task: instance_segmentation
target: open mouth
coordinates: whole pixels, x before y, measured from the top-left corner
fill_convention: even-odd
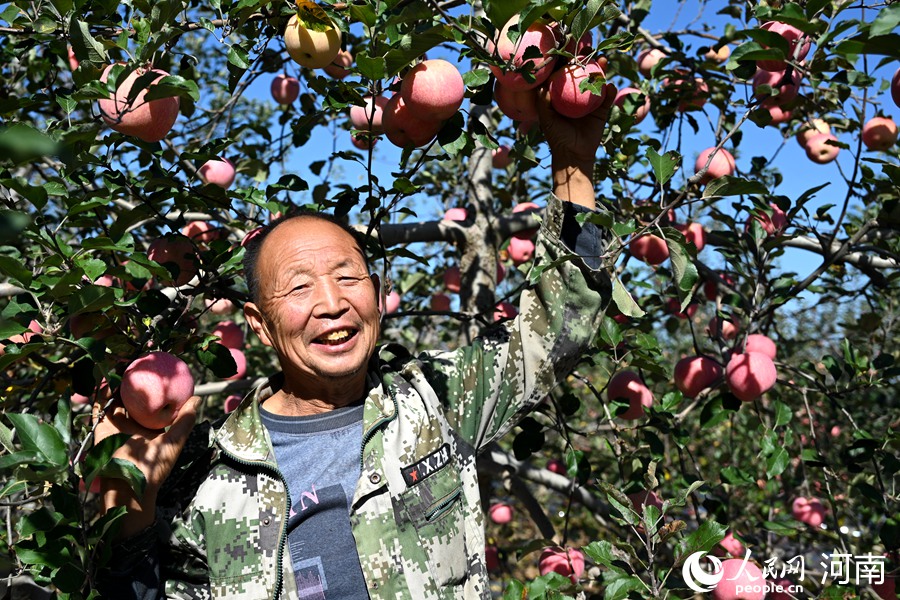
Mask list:
[[[358,330],[349,328],[347,329],[341,329],[332,331],[319,337],[315,338],[314,342],[318,344],[322,344],[330,346],[335,346],[345,343],[357,335]]]

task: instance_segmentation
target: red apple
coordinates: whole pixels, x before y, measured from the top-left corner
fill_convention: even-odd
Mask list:
[[[352,133],[350,137],[351,143],[357,149],[366,151],[372,148],[377,143],[379,139],[375,134],[367,132],[359,132],[357,133]]]
[[[376,134],[383,134],[383,110],[389,100],[383,96],[378,96],[374,98],[370,96],[364,98],[365,104],[362,106],[352,106],[349,113],[351,122],[353,128],[362,131],[369,131]]]
[[[181,234],[189,238],[196,243],[208,243],[223,237],[223,231],[217,228],[207,221],[191,221],[184,226],[181,230]]]
[[[756,352],[768,356],[770,359],[775,360],[777,353],[777,346],[770,338],[762,334],[749,334],[744,347],[744,353]]]
[[[745,354],[736,353],[732,355],[726,367],[726,380],[729,388],[734,395],[744,402],[754,401],[767,391],[773,387],[777,379],[777,371],[771,358],[762,353],[750,352]]]
[[[595,60],[584,65],[573,63],[566,66],[553,74],[549,80],[549,88],[551,105],[557,112],[567,117],[575,119],[583,117],[595,111],[603,101],[604,94],[596,95],[588,91],[580,91],[580,83],[587,79],[605,78],[605,73]]]
[[[225,158],[207,160],[200,168],[198,172],[199,177],[207,184],[212,184],[227,189],[234,183],[236,175],[235,167],[231,161]]]
[[[567,467],[565,462],[559,459],[552,459],[547,462],[546,468],[550,471],[557,474],[563,475],[567,475]]]
[[[738,539],[734,537],[733,533],[730,529],[719,543],[719,544],[727,553],[735,557],[743,557],[745,553],[745,549],[742,543]]]
[[[420,118],[420,114],[406,106],[400,94],[395,94],[385,105],[383,115],[383,123],[384,131],[390,142],[401,148],[410,147],[421,147],[430,143],[436,136],[443,125],[443,121],[432,118],[428,119]]]
[[[324,67],[323,66],[323,71],[335,79],[345,79],[350,73],[349,68],[353,63],[353,54],[346,50],[341,50],[332,62]]]
[[[537,91],[533,89],[521,90],[517,91],[507,86],[501,84],[498,80],[494,88],[494,98],[498,107],[504,115],[515,121],[526,122],[533,122],[538,120],[537,103]]]
[[[806,152],[809,159],[819,164],[825,164],[835,160],[840,150],[838,146],[827,144],[826,141],[837,141],[837,138],[832,134],[819,133],[810,137],[807,144]]]
[[[244,345],[244,333],[240,326],[232,321],[228,320],[219,322],[212,331],[212,334],[218,336],[221,340],[221,344],[228,348],[241,349]]]
[[[683,312],[681,309],[681,305],[679,300],[675,298],[670,298],[666,303],[665,307],[667,312],[681,319],[691,319],[696,313],[699,306],[695,303],[689,303]]]
[[[695,244],[694,245],[699,253],[705,246],[706,235],[706,231],[700,223],[693,222],[688,224],[675,226],[684,236],[687,242]]]
[[[643,505],[649,505],[654,506],[662,512],[663,502],[655,492],[647,490],[643,490],[638,492],[634,492],[627,495],[631,502],[633,508],[639,515],[643,515]]]
[[[509,257],[516,266],[530,261],[533,257],[535,249],[534,243],[528,239],[521,239],[516,237],[512,237],[509,242],[508,251]]]
[[[641,74],[649,78],[651,75],[652,68],[661,60],[667,56],[661,49],[653,48],[644,51],[639,54],[637,60],[638,68]]]
[[[499,67],[493,65],[489,66],[499,84],[516,91],[531,89],[543,83],[551,74],[555,61],[553,56],[547,53],[556,47],[556,38],[551,28],[541,23],[535,22],[520,34],[516,42],[511,41],[508,35],[510,28],[519,23],[519,15],[514,15],[504,26],[498,34],[496,44],[492,40],[487,43],[487,50],[509,64],[509,70],[505,72]],[[532,77],[527,79],[516,70],[528,66]],[[536,48],[539,54],[537,58],[523,58],[527,50],[530,55],[535,51],[528,48]]]
[[[658,265],[665,261],[669,256],[669,251],[664,239],[655,235],[646,233],[629,241],[629,249],[632,255],[637,259],[651,265]]]
[[[796,71],[792,71],[791,80],[787,80],[785,71],[770,71],[759,69],[753,77],[751,84],[755,97],[762,99],[761,105],[765,107],[783,106],[797,97],[799,90],[799,84],[800,76]],[[777,91],[777,95],[762,91],[761,86],[770,86],[773,91]]]
[[[826,511],[825,507],[819,499],[812,497],[797,497],[792,503],[792,516],[797,520],[817,529],[823,522],[825,517]]]
[[[230,395],[225,399],[223,408],[225,413],[229,413],[234,411],[238,406],[242,400],[242,397],[239,395]]]
[[[385,296],[385,313],[390,314],[396,313],[400,306],[401,302],[401,298],[399,293],[395,291],[391,291],[390,293]]]
[[[770,115],[770,121],[769,125],[776,125],[787,122],[792,118],[792,112],[779,106],[771,106],[766,108]]]
[[[436,59],[422,61],[414,67],[403,77],[399,93],[404,103],[415,116],[420,119],[442,121],[450,118],[458,111],[464,98],[465,86],[458,69],[446,60]]]
[[[725,319],[719,320],[718,317],[712,317],[706,330],[708,335],[712,337],[720,337],[725,340],[733,340],[737,335],[740,329],[732,321]]]
[[[444,220],[458,221],[462,222],[466,220],[467,216],[466,209],[462,208],[455,207],[447,210],[444,214],[442,218]]]
[[[557,546],[552,546],[544,549],[540,555],[539,564],[539,570],[541,575],[545,575],[551,572],[555,572],[570,578],[574,583],[580,578],[584,571],[585,564],[583,553],[579,550],[572,548],[564,548]]]
[[[733,558],[722,561],[721,570],[722,578],[711,592],[712,600],[764,600],[766,593],[766,582],[761,570],[754,563],[737,558]]]
[[[300,84],[298,79],[284,74],[279,74],[273,80],[271,84],[271,94],[273,98],[278,104],[285,105],[291,104],[298,98],[300,90]]]
[[[511,148],[507,145],[502,145],[492,151],[492,167],[500,169],[505,169],[511,163],[510,154]]]
[[[432,311],[450,311],[451,302],[450,298],[444,294],[439,293],[432,295],[430,302],[430,306]]]
[[[187,364],[177,357],[167,352],[152,352],[135,360],[128,366],[123,374],[120,391],[122,401],[130,417],[144,427],[155,430],[163,429],[171,424],[186,401],[194,394],[194,380]]]
[[[778,578],[771,585],[771,589],[767,596],[767,600],[794,600],[795,596],[789,591],[794,584],[788,578]]]
[[[722,147],[716,151],[716,147],[711,147],[702,151],[695,162],[695,173],[699,172],[709,162],[709,167],[700,182],[705,183],[724,176],[733,176],[736,169],[736,163],[732,154]]]
[[[625,412],[617,416],[623,419],[637,419],[644,415],[644,408],[653,405],[653,394],[636,372],[628,370],[618,373],[610,379],[607,389],[607,398],[611,401],[615,399],[624,399],[628,401],[629,407]]]
[[[165,138],[177,120],[180,103],[178,96],[155,99],[148,102],[145,98],[149,89],[158,83],[160,79],[169,74],[161,69],[137,68],[122,80],[117,81],[116,93],[110,95],[109,99],[98,100],[99,109],[104,122],[116,131],[149,142],[157,142]],[[131,104],[127,100],[137,80],[148,73],[152,73],[157,77],[146,87],[138,92]],[[107,65],[101,76],[101,82],[106,83],[110,72],[114,65]]]
[[[307,28],[299,19],[295,13],[288,21],[284,34],[284,43],[290,57],[300,65],[312,69],[325,67],[332,63],[341,50],[341,32],[333,23],[323,28]]]
[[[518,313],[517,308],[512,304],[506,301],[496,304],[493,317],[495,322],[507,319],[513,319]]]
[[[791,25],[775,21],[771,21],[763,24],[760,28],[761,29],[777,33],[786,39],[789,44],[789,52],[786,57],[787,60],[800,61],[806,57],[810,48],[810,40],[802,31]],[[775,60],[761,60],[756,62],[759,68],[768,71],[775,71],[784,70],[787,66],[785,61]],[[799,50],[796,49],[799,44],[800,46]]]
[[[614,103],[624,110],[625,101],[628,96],[633,95],[636,103],[642,94],[644,98],[643,103],[637,106],[633,113],[634,121],[635,125],[643,121],[649,112],[651,104],[649,95],[638,89],[633,87],[625,87],[617,91]]]
[[[513,508],[505,503],[498,503],[492,505],[489,510],[490,519],[497,524],[507,524],[511,522],[513,517]]]
[[[499,551],[496,545],[490,544],[485,546],[485,563],[486,569],[490,572],[494,572],[500,569]]]
[[[453,266],[446,270],[443,275],[443,282],[446,289],[453,293],[459,293],[461,286],[461,276],[459,266]]]
[[[780,234],[785,228],[787,224],[787,214],[777,205],[771,202],[769,206],[773,214],[770,215],[762,211],[753,211],[745,226],[745,231],[749,230],[753,220],[757,220],[768,235]]]
[[[871,586],[874,592],[883,600],[897,600],[898,597],[896,591],[897,577],[895,576],[886,575],[882,583],[872,583]]]
[[[832,133],[828,123],[822,119],[816,118],[801,125],[801,127],[796,136],[798,143],[805,149],[808,145],[810,138],[819,133]]]
[[[69,65],[72,71],[76,70],[79,66],[79,62],[74,53],[72,46],[67,46],[67,57]]]
[[[207,308],[212,314],[219,315],[225,315],[235,313],[236,308],[233,302],[226,298],[213,299],[209,298],[204,301]]]
[[[247,363],[245,354],[242,350],[235,348],[227,348],[236,364],[236,373],[226,378],[226,380],[239,380],[245,377],[247,370]]]
[[[900,107],[900,68],[898,68],[894,75],[892,79],[890,88],[891,94],[893,101],[897,107]]]
[[[862,130],[862,141],[869,150],[878,151],[885,151],[889,149],[897,142],[898,134],[898,128],[892,118],[888,117],[874,117],[865,123]]]
[[[43,327],[35,320],[31,320],[28,325],[28,331],[21,334],[13,335],[8,340],[14,343],[24,344],[30,342],[33,337],[38,334],[43,333]]]
[[[714,384],[722,376],[722,370],[719,364],[710,358],[699,356],[681,358],[674,368],[674,382],[683,395],[692,399]]]
[[[521,202],[512,208],[512,213],[528,212],[541,210],[539,206],[533,202],[527,201],[525,202]],[[514,237],[521,239],[532,239],[537,233],[539,228],[533,228],[525,230],[519,231],[513,234]]]
[[[150,244],[147,254],[148,258],[166,267],[170,272],[175,271],[175,275],[172,281],[175,286],[183,286],[189,283],[197,274],[199,270],[197,262],[197,257],[194,246],[190,239],[183,235],[176,234],[156,239]]]

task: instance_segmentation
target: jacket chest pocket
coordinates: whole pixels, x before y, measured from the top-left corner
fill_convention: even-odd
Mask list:
[[[455,585],[467,577],[467,562],[465,542],[465,523],[463,491],[461,478],[454,462],[450,461],[445,466],[410,486],[401,498],[408,518],[416,532],[419,551],[424,553],[429,572],[439,586]]]

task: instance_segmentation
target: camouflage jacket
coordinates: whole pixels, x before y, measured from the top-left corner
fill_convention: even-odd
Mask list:
[[[588,268],[580,258],[556,261],[572,254],[559,239],[565,210],[559,200],[550,200],[538,238],[537,265],[547,266],[535,286],[522,292],[519,317],[491,330],[474,344],[452,351],[424,353],[414,357],[394,345],[381,348],[370,364],[369,389],[364,408],[361,473],[352,503],[351,524],[370,597],[387,599],[489,598],[483,519],[475,461],[478,450],[504,434],[565,376],[592,340],[612,291],[606,273]],[[218,429],[209,428],[209,443],[200,443],[198,453],[186,448],[183,456],[200,455],[172,477],[161,497],[156,533],[169,541],[159,545],[160,575],[169,598],[297,599],[297,590],[286,546],[289,499],[286,484],[276,465],[268,434],[260,419],[257,401],[272,392],[269,384],[251,393]]]

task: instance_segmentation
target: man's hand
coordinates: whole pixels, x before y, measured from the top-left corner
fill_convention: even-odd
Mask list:
[[[127,460],[135,464],[145,477],[147,485],[143,497],[137,498],[128,483],[123,479],[105,478],[101,479],[101,493],[104,510],[109,510],[117,506],[127,506],[128,514],[124,519],[120,537],[127,537],[139,532],[154,523],[157,493],[172,470],[196,421],[196,412],[201,397],[193,396],[182,406],[174,423],[166,431],[145,429],[128,417],[120,402],[115,402],[101,417],[99,404],[94,406],[95,418],[99,418],[95,431],[95,443],[109,436],[120,433],[130,434],[131,438],[115,451],[113,457]]]
[[[613,84],[605,84],[602,104],[592,113],[579,119],[566,118],[555,111],[551,106],[549,91],[545,88],[539,92],[537,103],[540,125],[551,151],[554,183],[554,191],[561,199],[574,202],[591,208],[595,207],[592,176],[595,158],[617,90]]]

